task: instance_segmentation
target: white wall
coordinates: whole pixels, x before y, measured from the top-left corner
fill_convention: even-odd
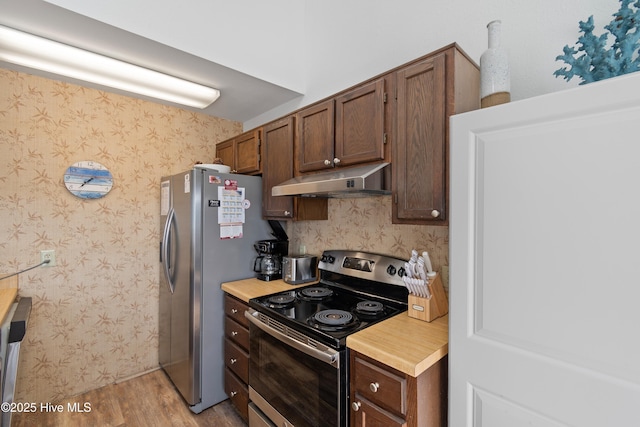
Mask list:
[[[106,0],[88,2],[84,0],[46,0],[55,4],[282,86],[306,94],[301,97],[244,123],[245,129],[257,126],[455,41],[477,62],[487,46],[486,24],[495,18],[503,21],[503,43],[509,51],[512,76],[511,87],[512,101],[576,86],[576,78],[568,83],[551,74],[563,64],[554,60],[565,44],[573,45],[578,37],[578,22],[594,15],[598,35],[619,7],[619,0],[540,0],[534,1],[498,0],[241,0],[232,1],[216,0]]]
[[[509,51],[512,78],[511,83],[512,101],[576,86],[579,81],[575,78],[569,83],[553,76],[553,72],[564,64],[555,60],[566,44],[573,45],[578,39],[578,22],[594,15],[598,35],[602,33],[602,27],[611,21],[611,15],[619,9],[618,0],[542,0],[534,1],[498,0],[324,0],[320,2],[310,0],[306,2],[305,19],[305,67],[306,85],[305,96],[244,123],[245,129],[254,127],[399,65],[421,56],[455,41],[478,63],[482,53],[487,47],[487,23],[495,19],[502,19],[503,43]]]

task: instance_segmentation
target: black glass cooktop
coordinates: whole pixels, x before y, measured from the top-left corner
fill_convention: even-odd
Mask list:
[[[252,299],[249,302],[250,307],[290,327],[334,348],[340,348],[346,346],[346,337],[350,334],[363,329],[381,320],[386,319],[406,310],[406,302],[391,301],[382,297],[365,293],[359,293],[352,290],[324,283],[311,285]]]

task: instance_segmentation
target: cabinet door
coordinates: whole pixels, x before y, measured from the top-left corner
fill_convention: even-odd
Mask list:
[[[263,216],[267,218],[276,218],[289,219],[293,217],[293,197],[285,196],[271,196],[271,188],[293,177],[293,163],[292,154],[293,150],[294,118],[291,116],[269,124],[263,127],[264,148],[263,175]]]
[[[235,171],[235,156],[234,141],[233,139],[216,144],[216,157],[222,159],[224,165],[226,165],[230,167],[232,171]]]
[[[447,171],[446,111],[446,69],[445,62],[446,54],[443,53],[401,70],[397,71],[397,138],[393,163],[394,177],[393,181],[394,191],[393,223],[446,223]]]
[[[249,401],[247,385],[240,380],[229,368],[225,368],[225,376],[224,383],[225,393],[229,396],[232,403],[236,408],[243,419],[247,422],[248,420],[248,405]]]
[[[334,152],[334,100],[330,100],[300,111],[296,115],[297,132],[296,139],[296,173],[302,173],[325,169],[329,169],[333,167]]]
[[[335,156],[332,162],[337,166],[347,166],[361,163],[379,161],[384,160],[384,113],[385,91],[385,80],[382,78],[352,90],[336,98],[336,119]]]
[[[238,173],[249,174],[260,172],[261,160],[261,155],[260,151],[261,145],[260,135],[261,129],[257,129],[242,134],[234,139],[235,145],[235,159],[236,161],[235,168]]]

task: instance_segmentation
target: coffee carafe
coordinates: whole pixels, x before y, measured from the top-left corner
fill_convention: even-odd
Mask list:
[[[255,243],[254,247],[258,255],[254,261],[254,272],[258,273],[257,278],[261,280],[268,281],[282,278],[282,257],[288,254],[288,241],[276,240],[262,240]]]
[[[257,257],[254,263],[254,271],[260,273],[258,278],[262,280],[269,280],[277,278],[281,278],[281,263],[277,256],[272,254],[268,254],[266,255],[262,255]],[[280,277],[276,277],[279,273]]]

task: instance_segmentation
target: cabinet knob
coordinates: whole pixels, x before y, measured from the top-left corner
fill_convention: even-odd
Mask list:
[[[286,211],[285,209],[284,214],[284,216],[291,216],[291,212],[290,211]]]
[[[238,312],[238,310],[234,308],[232,310],[231,308],[231,313],[233,314],[237,314]]]
[[[331,165],[331,161],[327,159],[325,161],[324,159],[324,164],[325,166],[329,166]]]
[[[378,391],[379,387],[379,383],[375,382],[374,383],[370,383],[369,387],[371,391],[371,392],[376,393]]]
[[[230,359],[230,364],[232,364],[232,365],[236,363],[237,361],[237,359],[233,358]]]
[[[439,211],[434,209],[434,210],[431,211],[431,216],[434,218],[438,218],[440,216],[440,212]]]
[[[338,158],[334,158],[333,161],[334,164],[337,165],[341,163],[341,160]]]
[[[351,406],[352,406],[353,411],[357,412],[360,408],[361,407],[361,403],[359,402],[353,402]]]
[[[237,392],[233,391],[231,392],[230,393],[230,397],[232,398],[236,396],[237,394]]]
[[[238,335],[238,332],[236,331],[232,331],[231,333],[231,337],[232,336],[234,337]]]

